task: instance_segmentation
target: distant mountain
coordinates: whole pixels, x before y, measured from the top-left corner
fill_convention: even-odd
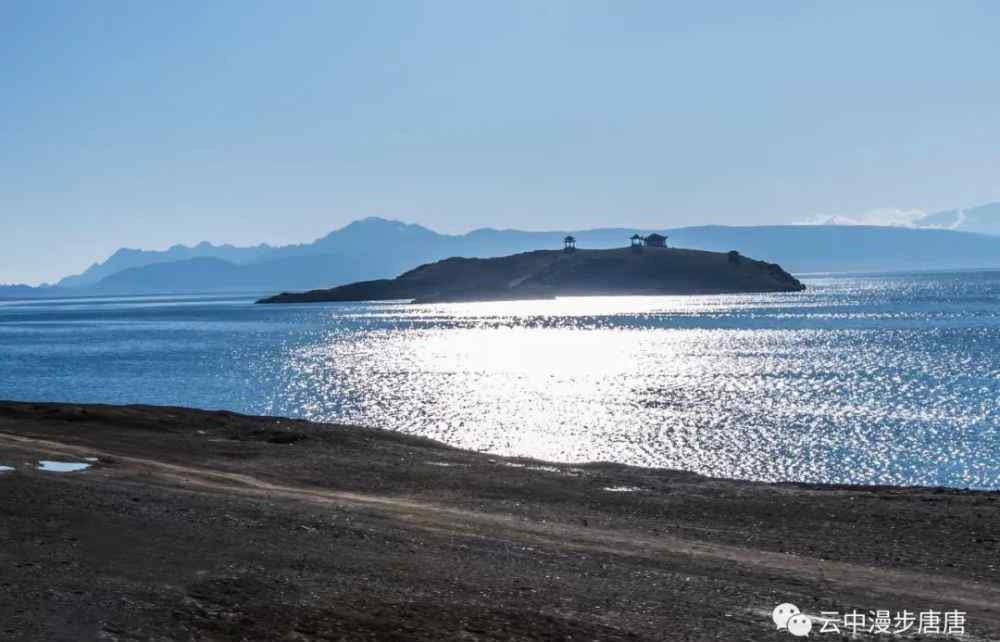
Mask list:
[[[74,290],[67,291],[62,288],[58,288],[50,286],[35,287],[23,284],[0,284],[0,300],[11,299],[15,299],[68,296],[74,294]]]
[[[482,229],[463,235],[440,234],[422,226],[372,217],[353,222],[311,243],[279,247],[265,246],[242,248],[202,243],[195,247],[175,246],[165,251],[120,250],[103,263],[96,264],[83,274],[63,279],[60,284],[84,283],[83,289],[104,293],[181,292],[236,290],[313,289],[356,280],[393,277],[420,264],[453,256],[490,257],[543,248],[560,247],[566,232],[534,232]],[[610,248],[624,245],[634,229],[606,229],[576,232],[579,241],[592,247]]]
[[[989,268],[1000,268],[1000,237],[938,229],[837,225],[811,226],[776,226],[742,227],[711,226],[682,228],[669,231],[672,245],[716,251],[734,249],[765,261],[778,262],[792,273],[815,272],[844,272]]]
[[[77,288],[95,285],[104,278],[130,268],[136,268],[159,263],[172,263],[197,258],[216,258],[238,264],[249,263],[266,259],[278,249],[264,244],[253,247],[237,247],[230,245],[216,246],[206,241],[192,247],[176,245],[162,251],[125,248],[120,249],[102,263],[95,263],[82,273],[61,279],[56,285],[65,288]]]
[[[122,248],[103,262],[94,264],[81,274],[67,277],[55,284],[62,288],[83,288],[97,285],[103,279],[124,270],[162,263],[174,263],[197,258],[216,258],[238,266],[288,259],[303,259],[303,270],[296,278],[307,279],[318,264],[303,257],[339,256],[364,262],[380,276],[392,276],[417,264],[449,256],[491,257],[557,246],[567,231],[531,232],[512,230],[478,229],[463,235],[444,235],[421,226],[372,217],[356,221],[311,243],[276,247],[263,244],[251,247],[240,247],[203,242],[193,247],[177,245],[162,251]],[[1000,236],[1000,202],[973,208],[934,213],[915,221],[915,227],[968,232]],[[806,262],[811,266],[822,265],[822,270],[882,269],[904,269],[915,262],[908,257],[900,257],[901,262],[874,255],[843,261],[835,254],[824,259],[821,254]],[[580,240],[581,247],[610,248],[623,244],[623,240],[636,231],[630,228],[607,228],[570,232]],[[716,244],[720,232],[709,232],[713,227],[695,227],[673,230],[683,242],[704,249],[716,249],[699,243]],[[801,226],[777,226],[764,228],[737,227],[724,229],[741,230],[761,229],[780,236],[779,230]],[[940,265],[924,265],[929,269],[951,265],[955,257],[949,257]],[[336,270],[320,269],[319,273],[326,277],[337,274]],[[877,237],[880,244],[888,239],[884,235],[863,235],[866,239]],[[375,262],[371,252],[377,248],[380,262]],[[829,230],[829,226],[809,226],[816,230]],[[286,272],[294,271],[293,262],[285,265]],[[306,287],[306,281],[300,281],[299,287]]]
[[[1000,235],[1000,203],[993,203],[969,209],[962,209],[950,210],[929,215],[917,220],[915,224],[922,227],[933,227],[970,232],[995,235]]]
[[[260,292],[327,288],[355,281],[392,278],[419,265],[451,257],[486,258],[561,247],[564,235],[573,234],[580,249],[606,249],[625,246],[631,234],[666,233],[671,246],[722,252],[732,250],[780,265],[792,272],[878,271],[1000,267],[1000,237],[942,229],[856,226],[780,226],[746,227],[707,226],[659,230],[637,230],[630,228],[536,232],[513,230],[478,229],[463,235],[440,234],[422,226],[369,217],[354,222],[311,243],[278,247],[263,245],[244,248],[203,243],[193,247],[175,246],[166,251],[121,250],[82,274],[61,280],[60,288],[13,292],[7,297],[99,293],[186,292],[241,290]],[[988,219],[986,212],[974,220]]]
[[[539,243],[545,243],[544,247],[558,247],[565,232],[524,232],[512,230],[481,229],[462,235],[444,235],[418,225],[371,217],[353,222],[311,243],[278,247],[262,245],[252,247],[218,246],[205,242],[192,247],[177,245],[163,251],[151,251],[127,248],[120,249],[103,262],[94,264],[81,274],[63,278],[57,285],[64,288],[76,288],[96,286],[104,279],[125,270],[159,264],[173,264],[197,258],[216,258],[235,265],[243,265],[290,260],[282,269],[291,272],[296,261],[303,261],[303,270],[297,277],[301,279],[312,278],[310,270],[320,268],[323,277],[330,269],[321,269],[315,258],[319,256],[337,256],[366,263],[369,269],[380,270],[379,275],[396,276],[399,272],[436,258],[445,258],[459,252],[472,256],[494,256],[540,248]],[[631,229],[604,229],[576,233],[581,240],[597,247],[614,247],[622,244],[622,239],[635,232]],[[101,289],[136,282],[134,277],[120,280],[113,280],[101,285]]]
[[[172,291],[183,292],[194,290],[216,290],[237,289],[239,266],[235,264],[221,259],[208,257],[200,257],[181,261],[159,262],[144,266],[127,268],[104,278],[95,285],[93,289],[112,292],[133,292],[137,291],[154,292]]]
[[[124,270],[104,278],[86,291],[106,293],[170,292],[262,291],[299,287],[311,288],[352,279],[364,278],[373,271],[362,262],[337,255],[307,255],[266,261],[247,265],[241,265],[215,258],[205,257],[166,263],[158,263]]]

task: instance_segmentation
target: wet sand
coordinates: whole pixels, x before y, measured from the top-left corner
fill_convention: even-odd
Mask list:
[[[379,430],[176,408],[0,402],[0,465],[15,469],[0,472],[0,640],[793,640],[788,632],[774,630],[770,610],[780,602],[792,602],[809,614],[875,610],[966,611],[966,639],[1000,639],[1000,494],[940,489],[766,484],[704,478],[690,473],[606,464],[567,465],[506,458],[458,450],[427,440]],[[37,470],[39,459],[92,465],[75,473]],[[811,639],[836,640],[851,636],[817,632]]]

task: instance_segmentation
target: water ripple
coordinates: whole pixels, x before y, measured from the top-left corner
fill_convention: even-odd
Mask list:
[[[804,293],[699,297],[566,298],[549,301],[427,305],[390,303],[254,306],[248,297],[191,297],[84,300],[0,304],[0,398],[183,405],[380,426],[433,437],[461,447],[566,462],[601,460],[688,469],[709,475],[765,480],[942,485],[1000,489],[1000,273],[994,272],[873,276],[811,275]]]

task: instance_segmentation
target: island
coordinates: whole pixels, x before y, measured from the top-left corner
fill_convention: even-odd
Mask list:
[[[263,299],[257,303],[292,303],[387,300],[411,300],[416,303],[542,299],[560,296],[713,294],[738,293],[796,292],[806,287],[778,265],[745,257],[734,251],[724,253],[685,249],[637,245],[616,249],[576,249],[568,240],[565,250],[540,250],[493,258],[450,258],[420,266],[395,278],[357,282],[337,287],[297,293],[284,293]]]

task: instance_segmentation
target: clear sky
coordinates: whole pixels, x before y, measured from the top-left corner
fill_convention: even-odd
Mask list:
[[[1000,2],[668,2],[656,1],[353,2],[147,1],[0,1],[0,282],[39,282],[79,271],[122,246],[154,248],[201,241],[278,244],[311,240],[356,218],[377,214],[456,233],[483,226],[530,229],[798,222],[833,216],[878,218],[1000,201]]]

